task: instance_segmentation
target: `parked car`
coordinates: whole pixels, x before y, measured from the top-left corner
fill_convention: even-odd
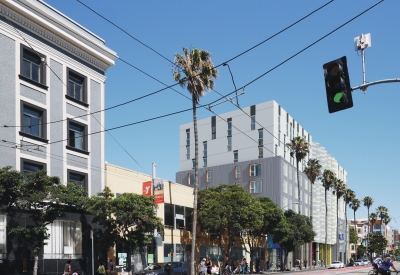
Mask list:
[[[344,263],[341,261],[333,261],[330,265],[329,269],[330,268],[344,268]]]
[[[144,270],[136,272],[133,274],[140,275],[167,275],[165,271],[164,270],[164,266],[168,263],[152,263],[154,264],[149,264]],[[188,275],[189,273],[188,269],[186,267],[183,263],[179,262],[172,262],[172,264],[174,268],[174,274],[177,275]]]
[[[364,265],[370,265],[371,264],[369,260],[368,259],[364,259],[362,260],[364,263]]]
[[[360,260],[357,260],[353,263],[355,263],[355,266],[363,266],[366,264],[362,261],[364,260],[358,259]]]

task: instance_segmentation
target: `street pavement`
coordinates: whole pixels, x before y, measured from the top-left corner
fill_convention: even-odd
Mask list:
[[[322,267],[317,267],[310,270],[309,268],[297,271],[280,271],[270,272],[262,271],[261,273],[265,275],[272,274],[277,274],[281,273],[288,274],[292,273],[293,274],[297,273],[300,275],[302,272],[302,274],[323,275],[327,274],[332,275],[337,274],[341,274],[362,275],[360,274],[366,275],[372,268],[371,264],[367,266],[361,266],[347,267],[339,269],[330,269]],[[394,262],[394,265],[397,270],[400,270],[400,262]],[[392,275],[394,274],[395,275],[397,273],[392,272]]]

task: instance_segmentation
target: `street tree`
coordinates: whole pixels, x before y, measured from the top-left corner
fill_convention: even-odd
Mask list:
[[[211,54],[207,51],[194,48],[190,50],[183,48],[183,55],[177,53],[174,57],[173,77],[175,81],[179,83],[182,88],[186,88],[189,92],[192,98],[193,119],[195,146],[195,161],[194,192],[193,213],[192,236],[192,244],[191,255],[195,255],[196,240],[197,218],[198,172],[198,140],[197,119],[196,104],[200,103],[200,98],[208,91],[213,89],[215,79],[217,78],[218,72],[211,60]],[[190,274],[195,274],[195,266],[194,257],[192,257],[190,272]]]
[[[370,217],[370,208],[372,205],[374,201],[372,197],[368,196],[367,196],[362,200],[363,202],[365,207],[367,207],[367,217]],[[368,221],[367,241],[366,243],[367,245],[368,248],[368,235],[370,232],[370,225]],[[371,263],[372,261],[372,254],[370,257]]]
[[[348,228],[349,227],[348,222],[347,215],[347,211],[349,203],[355,198],[355,192],[352,190],[348,188],[347,188],[345,192],[344,198],[345,204],[345,218],[346,228]],[[346,246],[349,242],[349,239],[347,235],[346,236]]]
[[[373,253],[380,253],[386,249],[387,241],[386,239],[381,233],[373,234],[370,233],[368,236],[369,243],[368,248],[368,253],[372,254]]]
[[[31,250],[34,256],[34,260],[33,275],[37,275],[38,271],[38,256],[40,251],[50,237],[47,227],[59,218],[65,217],[65,212],[76,212],[84,213],[86,205],[85,199],[87,195],[86,191],[82,188],[74,183],[69,183],[66,185],[61,184],[58,177],[48,176],[44,170],[40,170],[34,173],[25,174],[5,168],[0,175],[0,183],[9,178],[14,179],[12,188],[18,195],[14,200],[14,209],[6,208],[11,218],[9,235],[18,239],[19,242]],[[21,215],[25,215],[31,221],[27,224],[20,224],[21,219]],[[19,177],[17,173],[21,173]]]
[[[381,229],[382,231],[382,227],[385,226],[383,229],[384,231],[384,236],[386,235],[385,231],[386,223],[384,222],[390,222],[390,218],[388,214],[389,210],[387,207],[383,206],[379,206],[376,210],[377,214],[380,219],[381,223]]]
[[[12,170],[12,166],[7,166],[0,169],[0,212],[6,213],[9,215],[14,215],[16,210],[16,204],[21,194],[21,186],[23,183],[24,175],[18,171]]]
[[[356,198],[354,198],[350,203],[349,205],[352,210],[353,210],[354,214],[354,228],[357,228],[356,218],[356,214],[355,216],[357,210],[359,209],[360,205],[360,201]],[[355,250],[355,259],[357,259],[357,243],[358,242],[354,243],[356,249]]]
[[[313,219],[313,186],[315,183],[316,179],[320,176],[322,167],[319,163],[319,160],[315,159],[309,159],[307,163],[307,167],[304,170],[304,172],[310,181],[311,182],[310,199],[310,221],[312,225]]]
[[[325,240],[325,248],[324,263],[326,268],[327,258],[327,240],[328,234],[327,230],[328,224],[327,220],[328,218],[328,211],[327,198],[327,194],[328,190],[330,190],[336,180],[336,176],[335,175],[332,171],[325,169],[320,179],[321,179],[325,192]]]
[[[137,249],[141,249],[149,245],[153,239],[153,235],[155,230],[162,236],[164,235],[164,227],[162,219],[158,218],[155,211],[158,207],[154,200],[154,196],[144,196],[139,194],[129,193],[123,193],[115,199],[107,186],[103,191],[96,196],[91,198],[91,203],[88,211],[94,215],[93,223],[96,223],[102,227],[104,231],[99,241],[101,248],[108,248],[117,244],[122,247],[127,251],[133,251]],[[101,232],[97,231],[98,235]]]
[[[337,223],[336,228],[337,229],[336,236],[336,247],[338,248],[339,246],[339,201],[345,194],[346,190],[346,186],[341,179],[336,179],[334,183],[333,188],[334,189],[333,193],[336,197],[336,207],[337,211],[336,212],[337,216],[336,219]],[[336,249],[336,260],[340,259],[339,258],[339,250],[340,249]]]
[[[352,244],[356,244],[358,241],[358,235],[355,230],[353,226],[352,228],[350,225],[349,230],[349,242]]]
[[[262,211],[260,203],[255,202],[255,199],[239,185],[231,185],[221,184],[221,185],[203,190],[199,190],[198,205],[198,220],[201,230],[209,233],[213,237],[221,239],[224,234],[228,238],[226,242],[228,245],[226,254],[230,254],[232,248],[234,243],[235,237],[248,228],[251,223],[256,227],[254,232],[251,234],[257,234],[255,230],[262,228],[263,219],[262,218]],[[252,211],[254,211],[258,216],[253,215]],[[250,219],[256,219],[253,221]]]
[[[377,214],[375,213],[371,213],[369,216],[369,223],[371,228],[373,228],[373,227],[376,222],[378,218]]]
[[[288,210],[283,213],[286,219],[287,227],[286,235],[279,243],[281,247],[285,253],[284,266],[287,266],[288,253],[294,251],[296,247],[300,247],[305,243],[312,242],[316,234],[313,230],[312,225],[308,217],[297,213],[291,210]]]

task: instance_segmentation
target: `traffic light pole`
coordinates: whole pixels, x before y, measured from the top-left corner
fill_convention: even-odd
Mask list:
[[[360,90],[364,91],[368,88],[367,87],[374,85],[388,83],[396,82],[400,82],[400,78],[395,78],[393,79],[388,79],[375,81],[373,82],[365,83],[361,85],[351,88],[351,91],[357,90],[360,89]]]

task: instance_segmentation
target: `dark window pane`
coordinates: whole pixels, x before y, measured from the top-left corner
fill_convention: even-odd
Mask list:
[[[32,125],[31,123],[31,129],[30,134],[36,136],[40,137],[40,125],[39,127],[40,120],[36,118],[32,117],[31,121]]]
[[[30,163],[23,163],[23,172],[24,174],[29,173],[35,172],[43,168],[41,165],[38,165]]]
[[[23,60],[23,62],[22,75],[29,78],[31,77],[30,74],[30,65],[31,63],[29,61],[25,60]]]
[[[174,214],[173,205],[168,203],[165,203],[164,206],[164,222],[166,226],[174,226]]]
[[[72,97],[74,97],[74,83],[70,81],[68,83],[68,95]]]
[[[83,175],[72,173],[70,173],[69,177],[69,181],[72,182],[76,183],[79,186],[84,187],[85,176]]]
[[[75,85],[75,98],[82,101],[81,94],[81,86],[77,85]]]
[[[26,115],[24,115],[23,118],[23,126],[22,130],[25,134],[26,133],[30,134],[30,127],[29,127],[31,124],[31,117]]]
[[[39,65],[33,64],[32,62],[32,80],[39,82],[39,79],[40,69]]]

